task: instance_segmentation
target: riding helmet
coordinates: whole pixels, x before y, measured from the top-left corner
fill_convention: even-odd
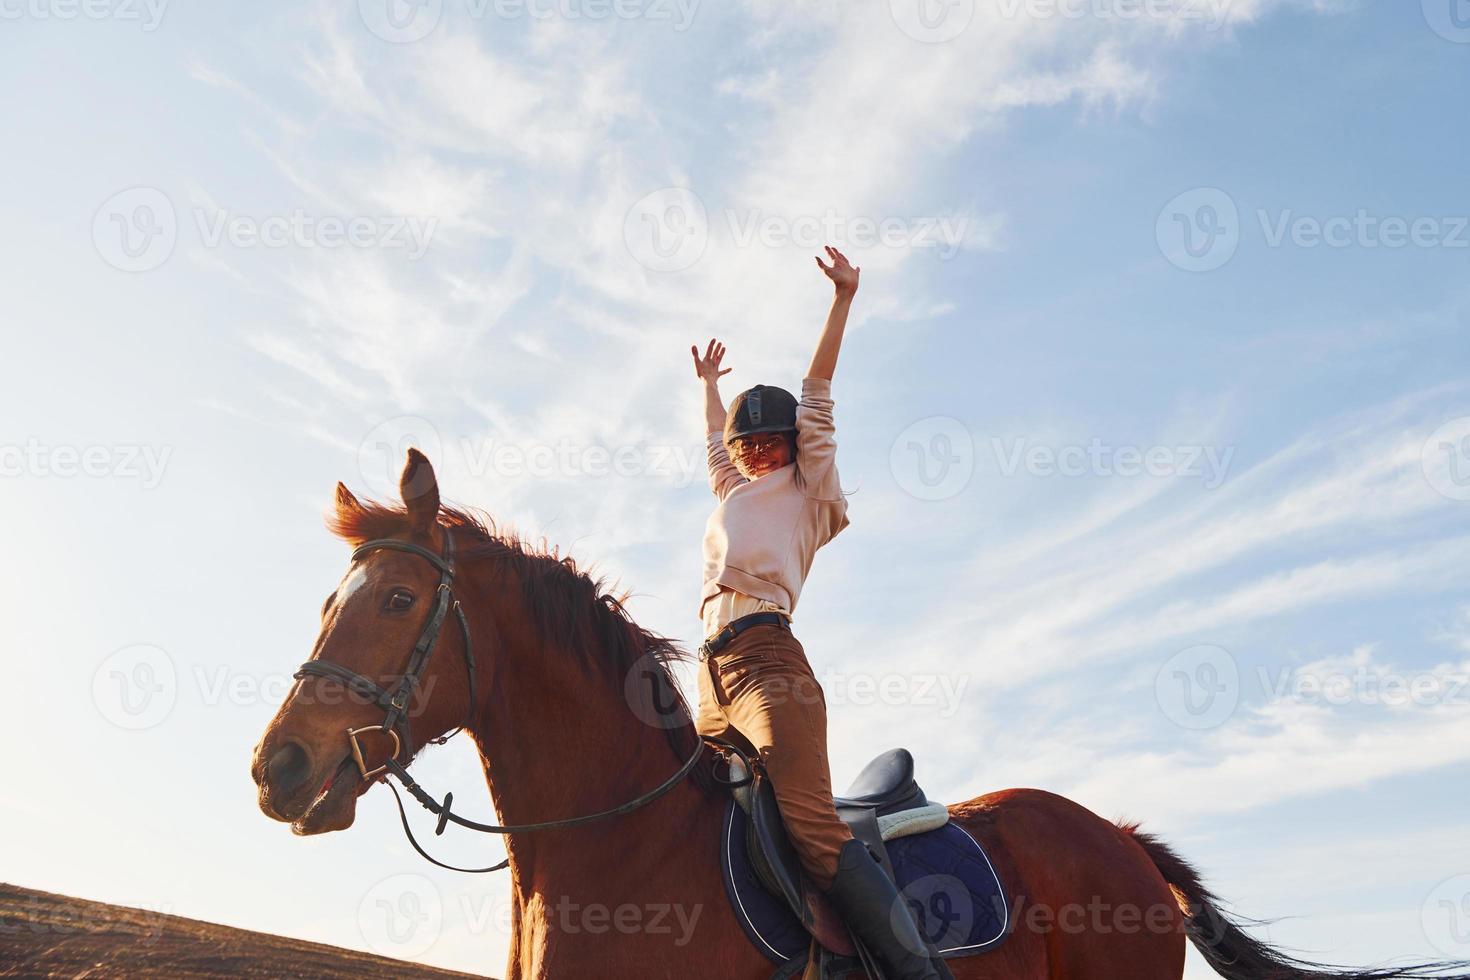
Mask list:
[[[775,386],[757,385],[736,396],[729,407],[723,440],[728,445],[738,438],[761,433],[796,432],[797,399],[789,391]]]

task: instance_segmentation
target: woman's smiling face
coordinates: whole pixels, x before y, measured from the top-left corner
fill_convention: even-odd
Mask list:
[[[736,466],[747,479],[754,480],[794,463],[794,448],[790,434],[784,433],[762,433],[733,439],[731,446],[731,454]]]

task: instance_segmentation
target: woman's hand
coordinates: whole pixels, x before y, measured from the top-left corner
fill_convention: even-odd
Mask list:
[[[853,267],[841,252],[830,246],[823,246],[832,264],[825,264],[820,256],[815,257],[817,263],[827,277],[833,282],[837,292],[841,294],[852,295],[857,291],[861,269],[857,267]]]
[[[708,385],[715,385],[720,377],[731,372],[728,368],[721,370],[721,363],[726,351],[724,345],[712,338],[709,342],[705,355],[701,358],[698,352],[697,345],[691,346],[691,351],[697,376]]]

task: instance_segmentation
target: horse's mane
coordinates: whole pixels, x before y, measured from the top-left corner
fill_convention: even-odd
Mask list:
[[[575,657],[585,669],[605,675],[621,689],[628,672],[643,658],[656,665],[667,692],[678,700],[688,718],[688,707],[670,671],[671,663],[691,659],[676,640],[643,628],[632,619],[624,605],[631,592],[611,593],[605,577],[595,576],[543,540],[534,546],[513,530],[501,530],[490,515],[475,509],[441,506],[439,525],[454,534],[458,561],[488,560],[508,566],[522,583],[525,598],[539,632],[548,640],[547,648]],[[353,509],[337,509],[327,517],[328,530],[349,543],[402,535],[411,531],[405,507],[360,500]],[[693,751],[695,736],[692,720],[667,728],[670,741],[682,758]]]

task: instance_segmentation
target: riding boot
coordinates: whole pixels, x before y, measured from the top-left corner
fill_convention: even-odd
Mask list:
[[[863,842],[851,838],[840,850],[837,874],[827,894],[857,939],[881,965],[885,980],[954,980],[951,973],[940,957],[934,954],[919,932],[906,904],[883,869]]]

